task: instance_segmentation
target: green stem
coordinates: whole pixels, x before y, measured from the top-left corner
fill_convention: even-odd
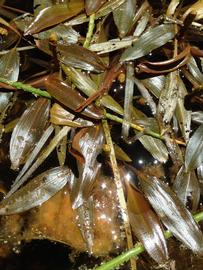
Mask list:
[[[113,259],[110,261],[94,269],[97,270],[110,270],[114,269],[125,262],[126,262],[132,258],[137,256],[143,252],[145,251],[144,247],[141,243],[137,243],[133,249],[129,250]],[[194,218],[196,222],[199,222],[203,220],[203,211],[194,215]],[[166,239],[172,237],[172,233],[169,231],[165,231],[165,235]]]
[[[88,48],[90,44],[92,37],[95,24],[94,23],[95,19],[95,15],[94,12],[91,16],[90,14],[89,21],[88,30],[86,35],[86,39],[83,45],[83,47]]]
[[[47,92],[31,86],[20,82],[11,81],[4,78],[0,77],[0,82],[4,83],[5,84],[9,85],[23,91],[33,93],[31,94],[36,94],[36,95],[51,99],[51,95]]]
[[[133,123],[128,122],[129,125],[136,130],[142,132],[145,131],[146,134],[151,136],[155,138],[162,139],[164,138],[159,134],[151,131],[146,131],[144,129],[144,128],[140,126]],[[107,118],[114,121],[122,124],[124,121],[123,119],[117,116],[107,113],[105,114],[106,118]]]

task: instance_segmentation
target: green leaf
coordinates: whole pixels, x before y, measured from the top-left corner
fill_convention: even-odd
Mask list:
[[[142,35],[140,37],[138,40],[134,42],[133,46],[129,48],[127,48],[121,56],[120,60],[121,62],[125,61],[134,60],[141,57],[162,46],[174,38],[175,34],[175,29],[174,25],[170,24],[163,24],[156,27],[150,29]]]
[[[59,53],[59,60],[64,64],[68,66],[69,66],[82,69],[99,73],[105,71],[107,67],[106,66],[103,62],[101,58],[95,53],[81,46],[74,44],[70,45],[58,44],[57,49]]]
[[[108,1],[106,0],[85,0],[85,8],[87,15],[91,15],[92,13],[96,13],[101,6],[106,2]]]
[[[70,1],[68,5],[66,4],[59,4],[47,7],[41,10],[35,18],[34,20],[29,26],[25,32],[25,35],[31,35],[39,32],[46,28],[50,27],[69,19],[82,11],[84,7],[84,1],[82,0],[74,0]]]
[[[137,2],[136,0],[127,0],[115,10],[113,12],[114,21],[118,29],[120,37],[124,37],[129,32],[133,25],[133,22],[136,10]]]
[[[66,185],[67,182],[70,181],[73,176],[69,168],[65,167],[56,167],[41,174],[30,181],[30,182],[7,198],[0,202],[0,215],[6,215],[23,212],[40,205],[45,202],[53,196]]]
[[[143,145],[151,154],[154,158],[158,160],[159,162],[164,163],[168,160],[168,151],[164,143],[159,139],[157,139],[147,135],[144,135],[140,137],[139,140]]]

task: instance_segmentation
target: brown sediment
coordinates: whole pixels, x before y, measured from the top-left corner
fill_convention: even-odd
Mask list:
[[[22,241],[29,241],[33,239],[49,239],[57,242],[61,242],[80,252],[87,251],[86,245],[76,221],[76,212],[72,208],[69,193],[69,189],[67,186],[53,197],[39,207],[22,214],[17,214],[1,217],[0,238],[2,243],[1,247],[4,249],[20,243]],[[118,213],[117,202],[114,183],[108,178],[103,177],[102,180],[98,181],[94,194],[94,202],[95,202],[93,211],[94,221],[94,236],[93,255],[104,255],[117,250],[124,246],[124,239],[121,238],[120,229],[120,223],[118,220]]]

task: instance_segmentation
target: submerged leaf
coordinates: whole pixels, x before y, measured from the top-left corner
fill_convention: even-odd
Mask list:
[[[1,77],[3,77],[10,80],[14,81],[18,81],[20,62],[19,55],[16,49],[17,48],[14,48],[7,53],[2,56],[1,55],[0,62],[0,71]]]
[[[130,30],[133,25],[133,22],[136,10],[137,2],[136,0],[127,0],[115,10],[113,12],[114,21],[118,29],[120,37],[124,37]]]
[[[99,88],[97,85],[88,75],[84,74],[76,69],[69,67],[71,68],[64,67],[64,70],[66,74],[67,74],[69,78],[75,85],[80,90],[89,97],[93,96],[98,90],[99,92]],[[100,103],[107,108],[110,109],[115,112],[122,115],[123,114],[123,110],[119,103],[118,103],[109,95],[105,95],[100,99]]]
[[[85,101],[85,99],[78,91],[73,89],[68,83],[59,79],[58,74],[51,74],[45,81],[45,85],[48,92],[57,100],[66,106],[70,109],[74,111],[81,103]],[[91,118],[98,119],[102,118],[102,114],[100,110],[95,106],[94,105],[90,105],[84,109],[81,113],[86,116]]]
[[[9,197],[0,202],[0,215],[6,215],[23,212],[37,206],[39,206],[53,196],[66,185],[69,180],[70,182],[73,175],[70,170],[66,167],[56,167],[45,172],[41,174],[33,179],[26,185],[17,191]]]
[[[134,188],[128,183],[126,184],[127,192],[127,205],[129,216],[131,226],[133,231],[136,236],[143,244],[145,248],[151,257],[159,264],[164,263],[168,260],[168,253],[167,249],[166,242],[161,225],[156,215],[151,209],[150,205],[139,191]]]
[[[32,150],[36,142],[37,143],[41,136],[47,123],[49,114],[50,101],[44,98],[40,98],[31,105],[25,111],[18,122],[13,131],[10,142],[10,158],[12,165],[13,169],[18,169],[21,164],[24,163],[28,155]]]
[[[185,165],[186,171],[190,171],[196,169],[203,161],[203,124],[201,124],[190,139],[188,143],[186,148],[185,159]]]
[[[104,139],[104,135],[101,126],[92,127],[83,129],[76,134],[73,140],[72,146],[75,151],[77,151],[81,158],[79,158],[78,166],[79,174],[79,178],[74,180],[72,187],[71,193],[71,197],[73,205],[73,208],[77,208],[83,204],[83,202],[87,200],[92,190],[95,180],[95,178],[101,166],[98,162],[96,158],[101,153],[103,146]],[[77,159],[77,153],[76,156]]]
[[[161,92],[161,93],[158,106],[158,113],[162,115],[163,119],[163,122],[167,122],[166,123],[170,122],[175,110],[177,102],[177,98],[179,85],[179,80],[178,82],[179,77],[178,73],[175,71],[170,73],[169,74],[166,78],[166,81],[165,86]]]
[[[85,8],[87,15],[89,15],[93,13],[96,13],[101,6],[106,2],[108,1],[106,0],[85,0]]]
[[[105,71],[106,67],[101,58],[95,53],[81,46],[74,44],[70,45],[66,45],[58,44],[57,49],[59,53],[59,60],[66,65],[71,66],[76,68],[80,68],[85,70],[97,72],[101,72]]]
[[[66,110],[61,106],[59,104],[55,103],[52,107],[50,111],[50,122],[57,125],[66,125],[72,127],[81,127],[92,126],[93,124],[93,123],[87,120],[79,118],[74,120],[73,120],[75,116]]]
[[[174,38],[175,34],[175,29],[174,25],[170,24],[164,24],[150,29],[142,35],[140,37],[138,40],[134,42],[133,47],[127,48],[122,55],[120,61],[125,61],[134,60],[141,57],[162,46]]]
[[[173,189],[176,193],[185,206],[189,206],[193,211],[197,210],[198,204],[199,204],[200,194],[200,187],[198,181],[198,180],[194,171],[189,172],[185,172],[184,169],[184,167],[182,166],[177,175],[175,180],[173,184]]]
[[[154,138],[150,136],[146,135],[144,135],[140,137],[139,140],[146,149],[150,152],[153,157],[159,161],[159,162],[164,163],[168,160],[168,151],[165,145],[160,139]]]
[[[173,191],[169,188],[170,187],[155,176],[149,175],[142,172],[137,172],[138,176],[140,180],[141,186],[145,194],[145,195],[164,224],[173,234],[175,236],[189,248],[199,255],[203,255],[203,235],[197,224],[194,220],[190,212],[186,208]]]
[[[25,32],[25,35],[31,35],[39,32],[43,30],[44,29],[57,24],[66,20],[76,15],[82,11],[84,7],[84,1],[82,0],[74,0],[70,1],[68,5],[66,4],[59,4],[47,7],[41,10],[38,14],[34,20],[29,26]]]

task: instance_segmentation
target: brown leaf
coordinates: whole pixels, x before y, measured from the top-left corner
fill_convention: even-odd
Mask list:
[[[57,100],[70,109],[74,111],[81,103],[85,101],[85,98],[76,90],[72,89],[72,87],[67,83],[59,79],[58,74],[51,74],[45,81],[45,85],[48,92]],[[81,112],[85,116],[96,119],[100,119],[102,118],[102,114],[100,110],[95,106],[91,105],[87,107]]]
[[[99,72],[97,73],[102,72],[106,70],[106,67],[101,58],[95,53],[81,46],[74,44],[70,45],[66,45],[58,44],[57,49],[59,53],[59,60],[66,65],[90,71]]]
[[[145,248],[149,254],[156,262],[160,264],[165,263],[168,259],[168,253],[165,239],[162,227],[156,215],[152,210],[149,203],[147,201],[138,189],[131,185],[132,178],[137,177],[133,173],[131,173],[125,168],[121,170],[121,174],[125,182],[126,191],[127,195],[127,207],[131,226],[133,231],[136,236],[143,244]]]
[[[92,13],[96,13],[99,8],[106,2],[108,1],[106,0],[85,0],[85,8],[87,15],[91,15]]]
[[[59,4],[44,8],[45,9],[41,10],[34,20],[29,26],[25,32],[25,35],[31,35],[39,32],[47,28],[62,22],[76,15],[82,11],[84,7],[84,1],[82,0],[74,0],[70,1],[68,5],[66,4]]]

